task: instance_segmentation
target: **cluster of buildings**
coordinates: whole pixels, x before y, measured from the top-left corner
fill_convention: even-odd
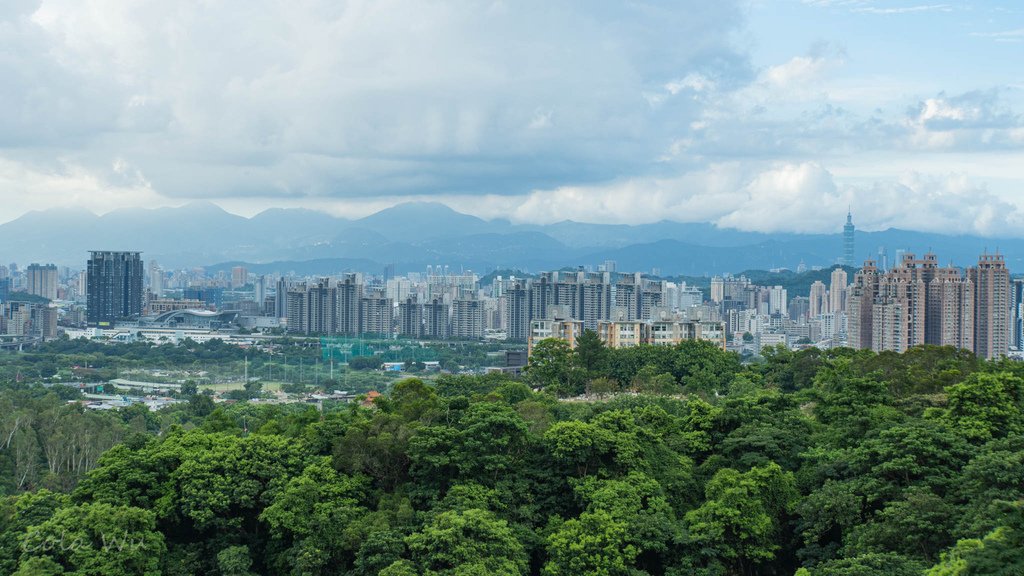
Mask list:
[[[929,253],[918,259],[912,254],[904,254],[901,261],[890,271],[880,271],[873,260],[866,261],[860,271],[856,273],[847,298],[848,319],[848,345],[853,348],[901,352],[920,344],[948,345],[973,351],[978,357],[995,358],[1008,355],[1011,346],[1019,350],[1022,343],[1024,281],[1012,281],[1002,254],[982,254],[976,266],[963,271],[952,266],[940,267],[935,255]]]
[[[59,294],[59,268],[53,264],[41,265],[33,262],[21,272],[16,263],[9,266],[0,265],[0,335],[41,339],[55,338],[58,333],[58,310],[48,302],[56,299]],[[12,295],[20,292],[46,300],[40,301],[31,301],[20,299],[13,299]]]
[[[164,272],[154,261],[145,265],[139,252],[91,251],[84,271],[65,274],[61,279],[55,266],[31,265],[23,280],[56,304],[9,303],[19,319],[47,310],[46,337],[56,336],[57,314],[70,335],[95,336],[175,340],[175,334],[187,331],[192,339],[214,338],[219,331],[245,328],[311,335],[423,339],[495,339],[528,343],[544,337],[563,337],[572,342],[586,329],[597,331],[610,346],[622,347],[646,343],[670,344],[689,338],[705,338],[725,343],[724,326],[704,304],[701,290],[632,273],[616,273],[613,262],[604,263],[597,273],[581,270],[546,272],[534,278],[498,277],[482,288],[477,274],[439,266],[398,277],[346,273],[336,277],[303,278],[251,274],[242,266],[209,278],[200,269]]]
[[[0,304],[0,335],[41,339],[49,339],[56,338],[58,334],[57,320],[58,316],[58,310],[48,304],[17,301],[5,301]]]
[[[598,332],[609,345],[619,347],[647,343],[671,344],[687,338],[708,338],[725,343],[721,324],[688,317],[687,310],[702,303],[701,291],[635,274],[621,274],[607,269],[599,272],[575,271],[544,272],[532,279],[495,277],[489,289],[480,289],[479,280],[473,273],[449,274],[443,267],[430,268],[425,275],[411,274],[406,277],[368,280],[361,274],[344,274],[340,279],[323,278],[312,281],[278,279],[274,297],[275,315],[291,333],[307,334],[395,336],[416,339],[495,339],[529,342],[548,337],[563,338],[572,344],[586,328]]]
[[[729,339],[737,351],[748,350],[757,354],[766,346],[784,345],[788,347],[811,345],[827,348],[843,345],[846,334],[846,302],[848,274],[844,268],[836,267],[830,272],[828,285],[819,280],[811,284],[808,296],[789,296],[789,290],[781,286],[760,286],[743,276],[725,276],[712,278],[710,288],[710,313],[723,321]]]
[[[979,357],[994,358],[1024,349],[1024,280],[1012,280],[1001,255],[982,254],[976,266],[966,270],[940,265],[934,253],[918,257],[897,250],[897,264],[888,270],[884,250],[853,274],[854,226],[848,213],[839,265],[802,294],[791,297],[785,286],[760,286],[743,276],[714,276],[707,291],[639,273],[618,273],[612,260],[592,269],[549,271],[527,278],[497,276],[484,287],[475,273],[428,266],[425,272],[395,276],[393,266],[377,276],[351,272],[332,277],[299,278],[294,275],[256,275],[239,266],[208,276],[203,269],[165,270],[151,260],[146,268],[139,252],[92,251],[82,272],[45,264],[0,266],[0,335],[54,338],[62,325],[71,334],[134,338],[137,334],[156,341],[180,340],[184,332],[199,341],[246,329],[307,335],[423,339],[493,339],[532,344],[544,338],[559,338],[573,345],[586,329],[594,331],[608,346],[669,345],[692,339],[710,340],[735,351],[758,353],[766,346],[852,348],[900,352],[919,344],[949,345],[974,351]],[[20,292],[41,297],[41,302],[10,298]]]
[[[496,303],[485,298],[479,291],[479,280],[473,272],[449,274],[446,269],[431,267],[425,275],[416,274],[401,278],[368,278],[359,273],[346,273],[340,279],[322,278],[312,282],[278,279],[275,294],[276,317],[282,320],[288,331],[293,333],[353,336],[370,335],[389,337],[446,339],[450,338],[483,339],[487,330],[496,330]]]
[[[920,258],[901,251],[899,262],[887,270],[876,260],[867,260],[851,279],[843,267],[832,268],[828,284],[816,280],[810,287],[808,295],[789,298],[785,288],[756,286],[744,277],[717,277],[712,279],[710,297],[725,323],[731,347],[737,350],[748,348],[757,353],[765,346],[784,345],[791,348],[810,346],[825,348],[846,346],[857,349],[902,352],[913,346],[925,344],[946,345],[968,350],[983,358],[997,358],[1024,349],[1024,280],[1012,280],[1002,254],[983,254],[976,266],[966,269],[940,265],[936,255],[929,253]]]
[[[509,340],[527,341],[531,348],[534,342],[547,338],[561,339],[574,346],[577,338],[586,330],[593,330],[608,346],[617,348],[648,344],[672,345],[686,339],[707,339],[726,344],[724,326],[703,307],[703,294],[699,289],[657,279],[646,278],[642,273],[616,273],[611,263],[606,263],[603,270],[592,272],[582,270],[545,272],[535,278],[500,280],[498,291],[504,303],[506,336]]]

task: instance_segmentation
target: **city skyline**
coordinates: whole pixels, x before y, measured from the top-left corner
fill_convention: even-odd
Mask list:
[[[436,200],[473,215],[535,224],[565,220],[634,224],[668,219],[758,232],[837,233],[851,205],[860,230],[902,229],[1000,237],[1022,236],[1023,80],[1017,60],[1024,24],[1021,7],[1013,3],[925,4],[894,0],[740,1],[613,5],[456,4],[443,2],[423,5],[312,2],[299,6],[257,3],[260,20],[245,17],[255,6],[226,2],[171,10],[157,3],[26,0],[0,9],[12,56],[0,65],[10,88],[1,95],[4,140],[0,155],[0,223],[48,207],[84,207],[103,214],[118,207],[174,206],[205,199],[246,217],[271,207],[302,207],[355,218],[407,200]]]
[[[807,277],[765,276],[754,282],[745,275],[716,274],[707,285],[620,269],[616,260],[605,260],[600,266],[547,271],[534,275],[511,271],[490,275],[486,283],[473,271],[437,266],[399,276],[391,265],[380,274],[360,272],[299,276],[292,273],[258,274],[239,264],[208,277],[203,268],[164,270],[156,261],[142,262],[139,252],[90,251],[87,270],[78,272],[51,264],[0,265],[0,327],[15,344],[68,335],[72,338],[160,339],[215,338],[221,333],[233,340],[254,332],[352,338],[502,341],[525,343],[528,350],[545,337],[563,339],[572,347],[585,331],[592,331],[609,346],[674,345],[684,340],[709,340],[727,350],[754,354],[769,346],[866,349],[899,352],[924,344],[955,346],[987,359],[1024,353],[1024,305],[1021,300],[1023,279],[1012,279],[1001,254],[981,253],[972,268],[943,267],[936,253],[928,251],[920,258],[901,248],[892,268],[868,258],[850,278],[844,265],[812,270],[813,283]],[[848,260],[850,243],[843,241],[841,261]]]

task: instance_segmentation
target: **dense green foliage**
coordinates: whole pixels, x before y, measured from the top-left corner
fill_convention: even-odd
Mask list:
[[[1024,567],[1024,366],[1010,362],[986,363],[951,348],[921,347],[900,355],[841,350],[769,351],[761,363],[749,365],[708,343],[688,342],[673,348],[606,349],[588,335],[574,351],[551,341],[539,343],[522,382],[503,375],[442,375],[433,383],[411,378],[399,382],[369,409],[355,404],[331,407],[235,405],[218,407],[200,400],[156,413],[88,413],[66,406],[53,392],[35,388],[8,390],[0,399],[0,450],[5,499],[0,500],[0,574],[419,575],[782,575],[821,576],[1021,574]],[[17,444],[61,447],[82,430],[94,435],[97,459],[73,475],[48,473],[51,447],[35,452],[40,468],[30,481],[18,483]]]

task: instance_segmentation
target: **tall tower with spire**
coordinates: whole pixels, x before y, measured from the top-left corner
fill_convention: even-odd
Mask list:
[[[854,253],[854,237],[855,227],[852,221],[852,212],[848,209],[847,220],[843,230],[843,253],[842,264],[849,266],[855,266]]]

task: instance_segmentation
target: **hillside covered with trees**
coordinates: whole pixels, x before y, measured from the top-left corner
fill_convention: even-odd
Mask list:
[[[552,340],[538,344],[526,377],[443,375],[431,384],[415,378],[403,379],[369,408],[353,404],[316,409],[308,406],[215,405],[202,395],[157,413],[134,409],[91,413],[48,390],[7,380],[0,394],[0,563],[0,574],[35,575],[462,575],[784,575],[789,576],[1020,575],[1024,569],[1024,364],[983,361],[951,348],[921,347],[902,354],[840,351],[771,351],[761,363],[748,364],[706,342],[608,351],[589,333],[574,351]]]

